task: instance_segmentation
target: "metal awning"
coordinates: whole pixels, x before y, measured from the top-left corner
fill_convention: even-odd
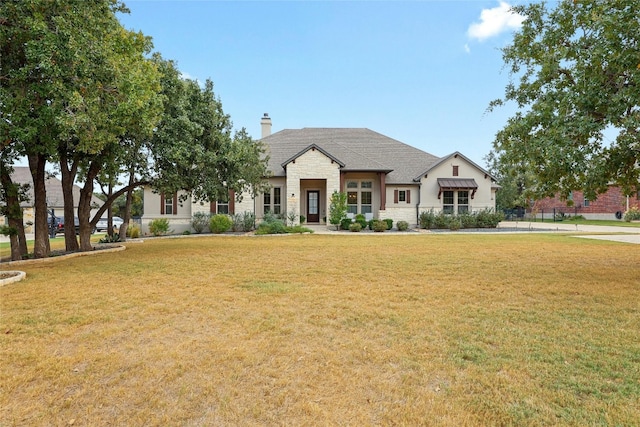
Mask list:
[[[473,199],[478,186],[474,179],[458,178],[438,178],[437,180],[439,187],[438,199],[440,199],[443,191],[470,190],[471,190],[471,199]]]

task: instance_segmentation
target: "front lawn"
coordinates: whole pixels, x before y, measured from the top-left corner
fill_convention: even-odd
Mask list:
[[[637,425],[640,414],[640,282],[637,248],[633,245],[577,238],[557,234],[344,236],[310,235],[251,237],[225,236],[151,240],[128,244],[127,251],[22,265],[28,279],[0,288],[0,417],[2,425],[249,425],[443,425],[447,426],[528,425]]]

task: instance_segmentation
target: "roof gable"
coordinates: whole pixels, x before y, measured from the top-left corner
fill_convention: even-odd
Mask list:
[[[330,154],[320,147],[315,144],[311,144],[311,145],[302,150],[291,157],[281,164],[284,169],[290,163],[306,153],[311,150],[317,150],[328,158],[336,163],[341,167],[346,166],[342,162]]]
[[[463,159],[471,165],[489,177],[494,181],[498,180],[494,177],[487,171],[468,158],[458,151],[457,151],[447,156],[445,156],[440,159],[432,164],[426,169],[421,173],[414,177],[414,181],[419,181],[431,171],[439,166],[453,157],[459,157]]]

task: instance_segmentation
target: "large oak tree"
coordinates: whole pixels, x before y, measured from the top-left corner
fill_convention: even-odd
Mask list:
[[[522,27],[514,36],[513,42],[503,49],[503,58],[511,77],[503,98],[492,102],[490,109],[509,102],[516,103],[518,110],[496,137],[493,148],[504,165],[517,165],[519,173],[534,178],[528,189],[529,195],[540,197],[559,194],[566,199],[572,190],[583,190],[586,196],[593,199],[613,184],[622,187],[627,195],[639,190],[640,170],[640,0],[596,1],[564,1],[549,6],[545,2],[515,7],[515,11],[527,17]]]

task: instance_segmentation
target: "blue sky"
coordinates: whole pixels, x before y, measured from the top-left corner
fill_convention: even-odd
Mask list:
[[[458,150],[480,165],[485,166],[483,158],[490,150],[494,136],[514,110],[507,107],[491,113],[486,112],[489,102],[502,96],[509,77],[504,69],[499,48],[509,43],[522,18],[509,13],[509,3],[493,1],[233,1],[124,0],[131,13],[119,16],[124,26],[152,37],[155,49],[167,59],[175,60],[185,76],[203,81],[210,78],[227,114],[231,116],[236,129],[244,127],[256,139],[260,138],[260,119],[265,112],[273,119],[273,132],[288,128],[319,127],[366,127],[440,157]]]

